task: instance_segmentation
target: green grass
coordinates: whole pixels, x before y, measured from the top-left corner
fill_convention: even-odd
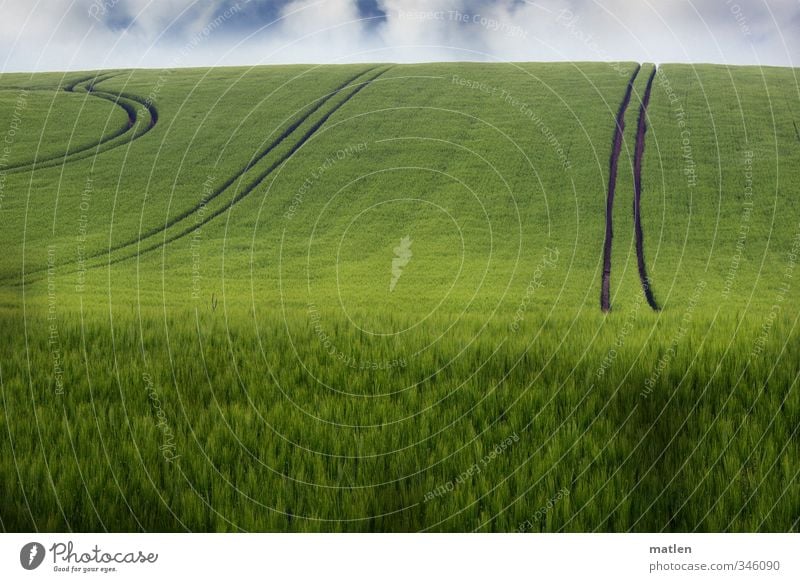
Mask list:
[[[614,212],[611,313],[599,309],[608,164],[615,116],[634,65],[523,63],[231,68],[123,72],[96,84],[99,91],[151,100],[158,111],[157,126],[120,146],[67,164],[3,176],[0,272],[0,392],[0,525],[6,530],[395,531],[796,531],[800,512],[797,301],[798,206],[800,97],[792,69],[663,66],[652,90],[644,170],[643,221],[648,269],[661,310],[654,313],[643,300],[632,239],[633,149],[640,101],[651,64],[640,71],[627,115]],[[43,133],[56,154],[74,130],[88,143],[107,134],[121,110],[94,97],[57,91],[75,75],[0,76],[0,132],[8,127],[18,86],[37,87],[12,155],[26,161]],[[393,249],[410,236],[412,254],[391,292]],[[688,183],[681,133],[688,128],[696,181]],[[744,211],[744,187],[752,169],[752,210]],[[687,126],[679,126],[675,106],[682,105]]]
[[[22,89],[10,90],[0,90],[0,126],[6,131],[12,127],[19,127],[11,137],[13,143],[9,148],[6,166],[12,167],[63,154],[72,149],[80,149],[94,144],[105,136],[125,128],[128,120],[125,112],[107,101],[90,98],[85,94],[39,90],[26,91]],[[14,123],[15,114],[19,121]]]

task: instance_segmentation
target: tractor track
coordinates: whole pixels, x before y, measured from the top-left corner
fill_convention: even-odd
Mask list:
[[[606,225],[603,255],[603,267],[601,297],[601,308],[604,313],[610,311],[610,283],[613,233],[613,206],[616,186],[618,163],[622,147],[625,124],[624,118],[631,99],[634,83],[642,66],[638,64],[628,82],[625,94],[618,110],[609,164],[609,176],[606,209]]]
[[[111,72],[107,73],[102,73],[98,72],[91,75],[70,81],[61,88],[67,92],[74,92],[77,86],[90,82],[95,83],[104,81],[120,74]]]
[[[127,125],[103,137],[100,141],[65,152],[28,162],[24,162],[5,168],[5,174],[15,174],[64,165],[92,157],[112,150],[126,144],[143,136],[155,126],[158,120],[158,113],[154,106],[140,97],[123,93],[113,93],[96,89],[97,84],[117,76],[122,73],[100,74],[72,81],[61,89],[69,93],[75,93],[76,88],[82,87],[90,95],[110,102],[124,110],[128,117]],[[120,139],[137,126],[139,119],[136,103],[147,109],[150,119],[149,125],[142,131],[136,131],[130,139]],[[108,143],[119,139],[118,143]]]
[[[652,72],[648,79],[644,95],[640,106],[634,158],[634,201],[633,206],[635,241],[638,270],[645,298],[652,309],[658,312],[659,308],[654,296],[651,283],[648,277],[645,259],[643,230],[641,222],[642,164],[645,147],[645,140],[647,129],[647,110],[651,94],[652,86],[658,69],[654,67]]]
[[[350,78],[322,98],[318,99],[314,106],[285,128],[275,139],[248,162],[244,167],[233,174],[199,203],[172,217],[161,226],[155,227],[143,233],[139,236],[117,244],[88,257],[89,259],[96,258],[130,247],[159,234],[192,216],[204,206],[221,195],[248,172],[265,157],[279,146],[305,121],[331,99],[349,87],[359,78],[372,71],[377,67],[371,67]]]
[[[255,190],[267,177],[296,153],[319,129],[333,114],[349,102],[360,92],[388,70],[388,68],[382,70],[365,81],[357,84],[351,93],[313,124],[291,148],[288,152],[282,155],[265,170],[260,174],[245,188],[236,194],[229,203],[210,213],[201,220],[193,223],[179,232],[143,249],[137,248],[135,253],[107,261],[97,266],[105,266],[118,263],[135,258],[163,247],[190,234],[229,210]],[[177,220],[173,220],[170,224],[158,229],[154,234],[164,233],[166,229],[191,216],[196,211],[192,210],[184,217]],[[292,124],[294,130],[313,113],[313,110],[300,121]],[[325,102],[332,96],[344,90],[340,88],[327,97]],[[371,68],[355,77],[360,77],[375,69]],[[242,174],[231,179],[232,184]],[[139,244],[142,239],[137,239],[133,244]],[[107,255],[109,251],[104,251],[100,256]],[[352,81],[344,85],[345,89]],[[320,108],[315,106],[315,111]],[[270,151],[275,148],[271,146]]]
[[[379,67],[370,67],[347,80],[331,92],[318,100],[314,106],[294,121],[244,167],[229,178],[198,204],[169,219],[164,225],[151,229],[142,235],[85,257],[86,261],[110,256],[111,253],[136,246],[135,252],[124,256],[92,265],[87,268],[95,268],[122,262],[160,248],[193,232],[230,209],[257,188],[271,173],[295,154],[332,115],[351,100],[366,87],[392,67],[387,67],[360,83],[355,83],[356,80],[374,71]],[[349,88],[354,88],[343,100],[326,113],[307,130],[296,144],[234,196],[230,202],[180,231],[142,249],[140,246],[143,241],[165,232],[170,228],[191,217],[205,205],[221,195],[241,178],[266,156],[277,148],[309,118],[333,98]],[[26,281],[31,281],[28,275],[40,275],[46,272],[48,268],[39,268],[26,272]],[[76,259],[58,265],[62,267],[77,264]]]

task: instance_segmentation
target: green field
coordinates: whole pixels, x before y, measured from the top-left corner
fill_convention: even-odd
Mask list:
[[[795,69],[664,64],[655,74],[647,115],[641,209],[647,272],[659,309],[648,306],[639,280],[634,234],[634,150],[640,106],[653,64],[640,66],[625,119],[614,204],[610,312],[600,310],[609,165],[616,118],[637,63],[450,64],[294,66],[0,75],[0,471],[0,526],[5,531],[737,531],[797,531],[800,526],[800,335],[797,305],[800,298],[800,90]]]

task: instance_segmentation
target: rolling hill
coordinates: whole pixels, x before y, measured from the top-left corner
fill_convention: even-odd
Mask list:
[[[797,257],[800,252],[800,87],[795,69],[637,63],[386,64],[0,74],[0,321],[0,457],[0,525],[6,531],[796,531],[800,523],[800,425]]]

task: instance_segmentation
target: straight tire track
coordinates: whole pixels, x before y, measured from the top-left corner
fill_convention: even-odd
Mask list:
[[[619,157],[621,152],[625,124],[624,117],[630,102],[634,83],[642,65],[637,65],[627,85],[626,91],[617,114],[611,154],[609,164],[609,177],[606,210],[606,227],[604,247],[601,298],[601,310],[607,313],[610,309],[610,285],[611,263],[613,231],[613,207],[616,184]]]
[[[649,77],[643,99],[640,106],[634,158],[634,201],[633,205],[635,240],[638,270],[645,298],[652,309],[658,311],[659,307],[655,299],[647,272],[644,251],[643,229],[641,222],[642,163],[645,147],[645,139],[647,128],[647,111],[653,83],[657,70],[656,66]]]
[[[239,179],[252,169],[255,165],[280,145],[305,121],[331,99],[349,87],[359,78],[371,72],[377,67],[370,67],[347,80],[328,94],[318,100],[314,106],[284,129],[272,142],[255,156],[240,170],[236,172],[199,203],[183,211],[166,221],[163,225],[155,227],[138,236],[112,246],[87,257],[88,259],[97,258],[128,247],[139,244],[143,241],[163,232],[169,228],[190,217],[210,202],[220,196]]]
[[[334,107],[312,126],[290,150],[271,165],[243,190],[236,195],[231,202],[212,213],[176,234],[165,238],[143,249],[139,246],[141,242],[156,235],[166,232],[169,228],[194,215],[201,207],[219,196],[285,140],[305,121],[331,99],[353,85],[355,81],[378,68],[377,66],[367,69],[350,78],[317,102],[312,108],[290,124],[283,132],[256,156],[242,169],[234,174],[199,204],[182,212],[168,221],[163,225],[152,229],[140,236],[87,256],[84,260],[97,259],[136,245],[135,253],[87,267],[94,268],[118,263],[154,250],[185,236],[206,224],[229,209],[248,195],[276,169],[287,160],[337,111],[367,86],[392,67],[383,68],[380,72],[361,83],[356,84],[354,90],[341,102]],[[48,268],[41,268],[26,272],[26,280],[30,282],[29,275],[42,275]],[[71,260],[59,266],[67,266],[76,264],[77,260]]]
[[[155,250],[190,234],[227,211],[249,195],[255,189],[275,170],[294,155],[331,116],[349,102],[360,92],[388,70],[389,66],[367,80],[358,84],[351,93],[310,127],[288,152],[281,156],[244,189],[237,194],[230,202],[179,232],[143,249],[138,249],[135,253],[105,262],[97,266],[105,266],[125,261]],[[165,232],[168,227],[178,223],[177,219],[169,226],[159,229],[158,232]],[[375,69],[371,68],[357,76],[357,78]],[[191,216],[194,212],[189,212],[184,218]],[[301,124],[293,124],[295,129]],[[144,239],[137,239],[137,243]],[[103,255],[109,254],[106,250]],[[337,91],[331,95],[341,92]]]

